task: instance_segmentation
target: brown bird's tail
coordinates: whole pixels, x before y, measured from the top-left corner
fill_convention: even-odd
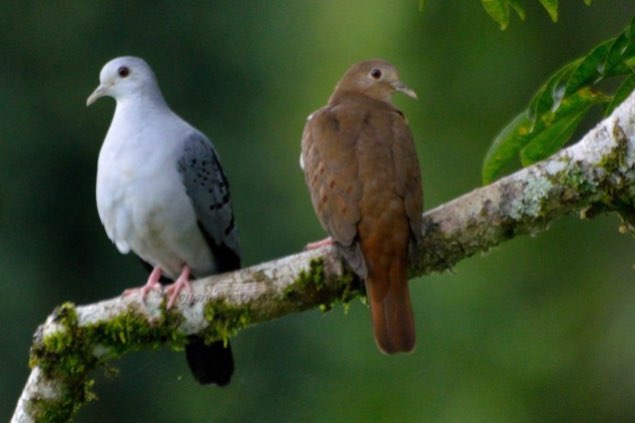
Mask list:
[[[414,321],[408,286],[405,263],[396,262],[391,265],[391,270],[384,275],[375,275],[369,274],[365,282],[367,292],[370,304],[375,341],[380,350],[388,355],[400,352],[413,352],[416,343]]]

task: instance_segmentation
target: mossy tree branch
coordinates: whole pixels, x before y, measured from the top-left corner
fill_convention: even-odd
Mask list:
[[[182,350],[186,335],[196,333],[210,340],[229,338],[245,326],[320,306],[328,308],[334,301],[347,301],[361,293],[360,284],[341,263],[333,248],[325,247],[317,250],[301,253],[231,273],[206,278],[193,283],[193,297],[191,302],[183,300],[167,312],[162,296],[153,291],[143,304],[137,296],[121,297],[86,306],[76,307],[69,303],[59,306],[36,333],[31,353],[32,372],[16,407],[12,422],[53,421],[69,421],[82,404],[91,398],[90,372],[97,366],[131,351],[166,346]],[[621,106],[576,144],[543,161],[425,213],[423,226],[424,242],[416,263],[410,267],[411,277],[448,269],[461,260],[520,234],[543,231],[549,222],[567,213],[582,211],[581,217],[591,217],[599,211],[616,211],[622,216],[625,230],[635,233],[635,95],[632,94]]]

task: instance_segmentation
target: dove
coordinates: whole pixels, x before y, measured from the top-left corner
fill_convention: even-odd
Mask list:
[[[398,91],[416,99],[416,93],[401,82],[396,67],[383,60],[368,60],[356,64],[349,68],[337,85],[327,104],[309,116],[302,135],[300,164],[303,168],[312,203],[319,221],[340,253],[355,273],[364,280],[370,307],[375,341],[379,349],[386,354],[413,351],[416,343],[414,320],[408,286],[407,268],[421,241],[423,198],[420,168],[411,131],[403,114],[392,103],[392,94]]]
[[[199,278],[240,268],[240,253],[239,240],[230,199],[229,186],[214,148],[206,136],[174,113],[164,99],[153,71],[143,59],[135,57],[118,57],[104,64],[99,76],[100,84],[87,99],[87,107],[105,95],[114,98],[117,107],[99,154],[97,173],[96,197],[99,216],[108,236],[123,255],[133,251],[151,271],[144,287],[127,290],[124,294],[140,293],[143,301],[150,290],[161,289],[161,281],[175,281],[165,288],[168,309],[172,307],[183,289],[191,293],[190,278]],[[227,385],[235,369],[230,344],[220,341],[207,345],[200,337],[190,336],[185,349],[188,364],[196,380],[202,384]]]

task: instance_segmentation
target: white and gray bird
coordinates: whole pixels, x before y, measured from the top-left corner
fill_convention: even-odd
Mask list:
[[[100,72],[100,84],[87,99],[88,106],[101,97],[110,96],[116,100],[115,113],[99,154],[96,193],[99,216],[108,236],[122,254],[133,252],[152,270],[144,287],[125,291],[124,295],[140,291],[143,299],[151,289],[160,288],[160,280],[167,278],[175,282],[166,287],[167,307],[172,307],[182,290],[190,290],[189,276],[202,277],[240,268],[239,241],[230,200],[228,183],[212,144],[204,135],[173,112],[163,98],[153,71],[144,60],[134,57],[120,57],[107,62]],[[190,368],[199,382],[223,385],[229,382],[233,369],[233,360],[229,344],[225,347],[222,341],[207,346],[199,337],[192,337],[185,350]]]

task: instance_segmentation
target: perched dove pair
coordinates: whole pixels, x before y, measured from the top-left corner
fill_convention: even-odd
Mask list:
[[[150,290],[161,287],[160,282],[174,282],[166,288],[168,309],[174,304],[183,289],[190,291],[189,279],[238,269],[240,265],[239,241],[230,200],[228,183],[211,142],[199,131],[173,113],[163,98],[153,71],[141,58],[121,57],[109,61],[100,72],[100,84],[87,100],[87,106],[104,96],[113,97],[117,102],[114,116],[99,155],[96,192],[99,216],[109,237],[123,254],[133,251],[151,271],[144,287],[124,291],[124,296],[138,291],[143,299]],[[408,288],[407,267],[410,255],[417,247],[421,234],[422,193],[420,171],[411,133],[404,117],[391,103],[391,95],[397,90],[416,98],[415,93],[400,82],[396,68],[382,59],[357,63],[349,69],[337,86],[327,105],[310,116],[304,129],[301,160],[314,207],[321,223],[344,258],[365,283],[370,302],[375,339],[380,349],[387,353],[413,351],[415,344],[415,330]],[[210,344],[195,336],[190,336],[186,348],[187,361],[194,376],[199,383],[225,385],[230,381],[234,368],[230,345],[220,341]]]

